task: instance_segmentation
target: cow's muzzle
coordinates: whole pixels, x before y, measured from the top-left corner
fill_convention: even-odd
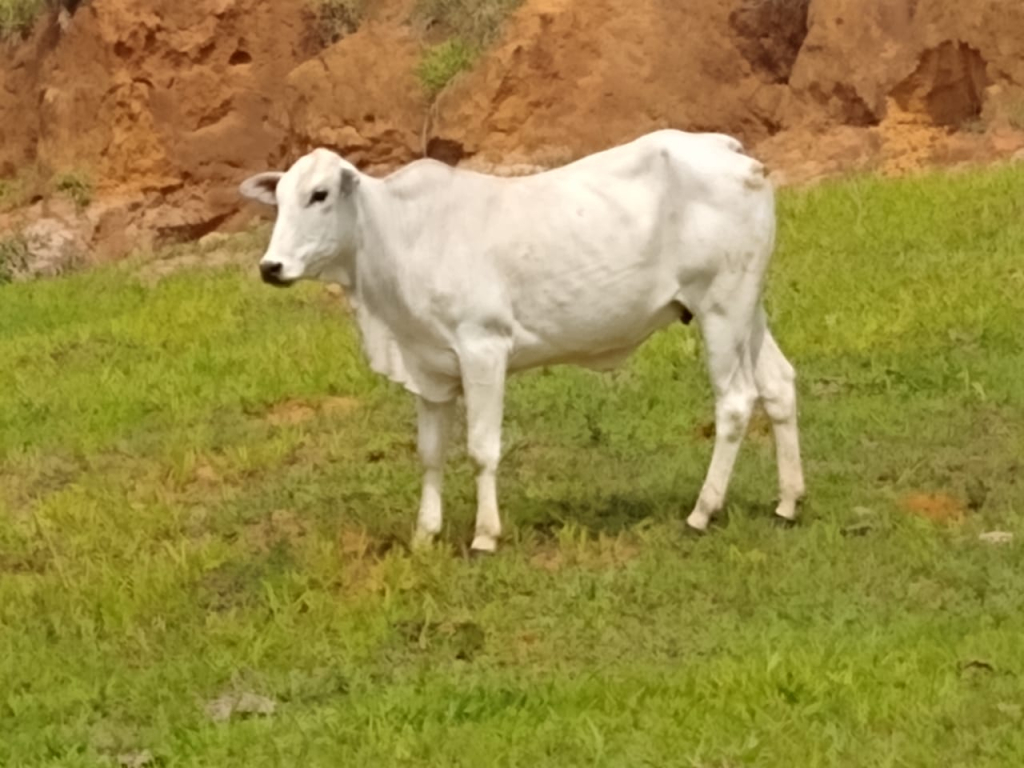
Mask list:
[[[283,268],[282,262],[261,262],[259,266],[261,278],[265,283],[278,287],[287,287],[291,285],[293,281],[287,280],[281,276]]]

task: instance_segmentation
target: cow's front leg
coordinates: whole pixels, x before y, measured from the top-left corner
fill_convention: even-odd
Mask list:
[[[449,431],[453,413],[454,400],[446,403],[434,403],[419,397],[417,401],[418,425],[418,450],[423,469],[422,491],[416,530],[413,540],[414,548],[429,544],[442,528],[442,492],[445,458]]]
[[[464,344],[460,350],[460,361],[467,418],[467,445],[469,454],[477,466],[477,509],[475,533],[471,549],[479,553],[494,553],[501,530],[496,485],[496,475],[500,459],[503,406],[508,347],[503,341],[486,339]]]

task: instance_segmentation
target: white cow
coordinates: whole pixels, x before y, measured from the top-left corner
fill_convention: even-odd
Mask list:
[[[259,270],[265,282],[283,287],[303,279],[339,282],[351,298],[370,367],[418,395],[418,450],[425,471],[414,543],[429,542],[441,529],[444,454],[455,400],[463,394],[467,414],[469,454],[478,467],[474,552],[494,552],[501,530],[496,488],[506,376],[533,367],[568,363],[605,371],[621,363],[654,332],[675,321],[696,317],[704,336],[707,361],[716,400],[716,438],[709,470],[688,524],[701,532],[721,507],[752,409],[759,398],[773,423],[780,485],[779,517],[793,521],[804,487],[797,423],[795,373],[767,328],[761,293],[775,235],[774,193],[761,163],[744,154],[740,142],[726,135],[662,130],[547,172],[503,179],[420,159],[383,179],[366,176],[334,152],[319,148],[297,160],[286,173],[268,172],[250,177],[239,186],[243,195],[278,207],[276,222]]]

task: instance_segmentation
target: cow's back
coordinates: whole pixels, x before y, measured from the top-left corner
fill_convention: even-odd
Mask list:
[[[540,364],[550,349],[557,359],[601,367],[619,362],[654,331],[679,317],[683,306],[699,312],[711,282],[717,281],[723,293],[757,294],[774,242],[774,194],[761,163],[743,153],[739,141],[721,134],[694,134],[668,130],[652,133],[625,145],[594,155],[524,183],[514,204],[529,212],[534,234],[515,252],[496,246],[495,253],[504,255],[502,282],[512,286],[517,329],[528,343],[519,356],[524,365]]]

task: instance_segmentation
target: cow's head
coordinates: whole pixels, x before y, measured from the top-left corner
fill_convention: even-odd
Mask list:
[[[360,174],[354,167],[335,153],[325,149],[317,149],[296,161],[286,173],[266,172],[247,178],[238,189],[243,196],[277,207],[277,215],[269,245],[260,262],[260,271],[263,281],[277,286],[288,286],[301,279],[335,279],[338,271],[356,249],[357,215],[355,194],[360,182]]]

